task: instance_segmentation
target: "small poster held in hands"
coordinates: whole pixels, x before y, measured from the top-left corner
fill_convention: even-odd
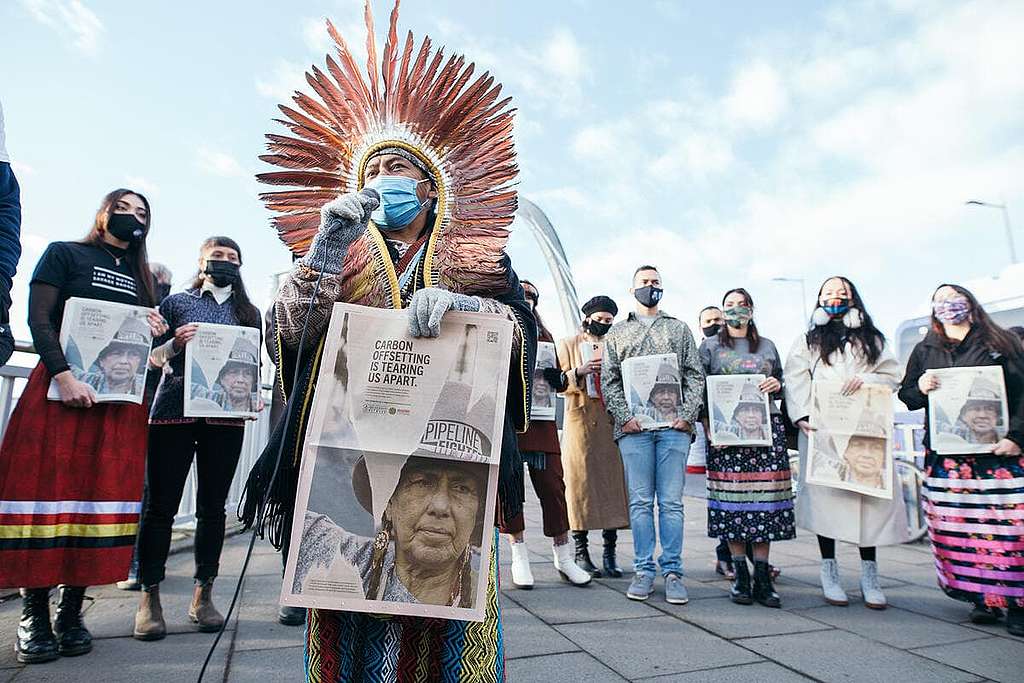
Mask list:
[[[931,449],[940,454],[990,453],[997,442],[1006,436],[1008,429],[1008,414],[1004,376],[1001,366],[980,366],[937,369],[930,370],[940,381],[939,387],[929,392],[929,423]]]
[[[188,389],[185,395],[184,416],[191,417],[255,418],[258,413],[260,398],[259,348],[260,342],[260,330],[253,328],[199,322],[195,335],[185,348],[185,385]]]
[[[771,446],[772,440],[768,396],[757,387],[766,379],[764,374],[739,374],[735,375],[713,375],[706,378],[708,398],[708,408],[711,444],[715,446]]]
[[[678,359],[675,354],[660,354],[625,359],[622,364],[622,376],[626,400],[632,415],[638,422],[643,430],[653,430],[671,427],[674,420],[680,417],[682,397]]]
[[[817,380],[812,383],[812,399],[810,423],[814,428],[809,439],[807,463],[806,482],[850,491],[879,498],[892,498],[894,470],[892,455],[893,409],[891,389],[886,386],[866,384],[852,394],[844,395],[842,382]]]
[[[89,385],[96,403],[113,402],[142,404],[145,386],[145,376],[153,337],[148,321],[149,308],[75,297],[66,300],[60,331],[60,344],[74,378]],[[48,400],[61,400],[56,382],[51,380],[47,395]]]
[[[594,360],[603,360],[604,344],[601,342],[593,342],[583,341],[579,346],[582,359],[584,363],[588,363]],[[600,398],[599,388],[600,384],[600,373],[592,373],[586,376],[587,395],[592,398]]]
[[[548,421],[555,420],[556,409],[555,405],[556,393],[543,375],[545,369],[558,367],[555,345],[553,343],[540,341],[537,345],[537,358],[533,375],[532,390],[531,420]]]

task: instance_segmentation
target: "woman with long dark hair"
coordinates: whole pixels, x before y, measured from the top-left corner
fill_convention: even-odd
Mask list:
[[[574,560],[574,547],[569,542],[569,524],[560,446],[557,428],[553,420],[532,420],[525,433],[517,434],[518,448],[527,466],[534,489],[541,503],[544,534],[551,538],[554,567],[566,582],[579,586],[590,584],[592,575],[579,567]],[[518,588],[531,589],[534,583],[524,538],[525,524],[522,513],[504,521],[499,530],[509,536],[512,562],[511,571],[513,584]],[[539,292],[534,284],[526,280],[521,280],[525,298],[536,319],[538,330],[538,341],[553,343],[554,339],[543,323],[537,310]],[[534,382],[550,392],[563,391],[568,387],[568,381],[564,373],[557,368],[536,369]]]
[[[718,334],[705,339],[699,350],[705,375],[761,374],[765,377],[749,397],[741,394],[737,413],[746,402],[755,415],[763,410],[763,394],[769,394],[769,425],[757,425],[759,438],[766,430],[771,446],[711,446],[707,453],[708,536],[727,542],[731,554],[734,576],[731,598],[737,604],[749,605],[755,602],[778,609],[782,603],[773,586],[769,557],[771,542],[795,538],[795,531],[789,463],[786,446],[784,421],[776,401],[782,397],[783,369],[777,349],[771,340],[760,336],[753,318],[754,306],[751,295],[743,287],[727,291],[722,302],[724,324]],[[747,543],[752,546],[754,572],[752,584],[746,554]]]
[[[883,610],[888,604],[878,580],[876,546],[904,543],[908,538],[905,505],[899,487],[894,486],[892,496],[886,499],[806,482],[808,436],[815,427],[810,421],[812,383],[817,380],[842,382],[844,394],[854,394],[865,384],[883,385],[895,390],[899,380],[899,365],[886,343],[884,335],[875,326],[856,287],[847,277],[834,276],[822,283],[808,332],[794,343],[785,365],[787,410],[792,421],[799,427],[800,483],[796,504],[796,516],[800,526],[817,534],[822,560],[820,578],[825,600],[830,605],[848,606],[848,598],[840,583],[835,539],[858,545],[861,559],[861,589],[866,607]]]
[[[74,376],[59,341],[65,303],[71,296],[148,307],[153,305],[153,284],[146,253],[146,239],[151,226],[150,204],[141,193],[119,188],[104,197],[88,235],[79,242],[51,242],[35,268],[29,290],[29,325],[40,360],[18,402],[0,449],[0,522],[10,534],[0,540],[0,587],[22,587],[23,609],[16,640],[17,658],[22,663],[36,663],[90,652],[92,639],[81,618],[81,607],[87,586],[113,583],[127,576],[138,521],[145,460],[147,405],[95,402],[92,388]],[[49,616],[49,592],[55,585],[61,585],[54,633]],[[154,309],[147,318],[154,337],[168,330],[162,316]],[[46,400],[51,380],[58,388],[60,400]]]
[[[200,249],[199,270],[187,291],[168,296],[159,307],[172,329],[154,345],[153,362],[170,365],[157,392],[150,420],[150,443],[147,460],[148,497],[140,531],[139,548],[139,573],[143,592],[135,619],[134,638],[141,640],[159,640],[167,634],[159,596],[159,584],[163,580],[171,536],[171,528],[194,457],[197,465],[197,484],[194,595],[187,617],[203,632],[219,631],[224,619],[212,603],[212,586],[218,571],[225,530],[225,503],[241,452],[244,433],[244,419],[185,417],[185,347],[195,336],[199,322],[261,329],[262,320],[259,310],[250,302],[240,272],[242,257],[239,245],[229,237],[215,236],[204,241]],[[230,382],[217,378],[229,397],[237,384],[242,400],[259,392],[259,347],[237,342],[221,374],[232,378]],[[262,409],[261,401],[251,409]]]
[[[974,605],[969,619],[975,623],[994,623],[1007,608],[1006,625],[1009,634],[1024,637],[1024,525],[1024,460],[1021,449],[1024,444],[1024,352],[1016,338],[993,321],[970,291],[958,285],[941,284],[932,296],[931,328],[924,339],[913,349],[899,393],[900,399],[912,410],[924,408],[928,425],[928,395],[940,386],[939,378],[929,370],[954,367],[996,366],[1002,369],[1009,418],[1005,436],[994,439],[990,454],[936,455],[925,435],[928,503],[927,520],[941,589],[952,598]]]

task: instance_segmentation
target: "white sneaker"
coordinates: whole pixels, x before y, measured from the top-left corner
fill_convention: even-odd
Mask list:
[[[511,572],[513,584],[518,588],[527,590],[532,588],[534,584],[534,579],[530,567],[528,552],[525,542],[520,542],[510,541],[511,555]]]
[[[865,604],[869,608],[879,610],[886,609],[887,605],[887,601],[885,596],[880,587],[877,570],[877,563],[874,561],[866,561],[862,560],[861,585],[861,589]]]
[[[825,600],[828,604],[838,606],[848,606],[848,598],[840,583],[838,563],[836,559],[823,559],[821,564],[820,577]]]
[[[554,566],[559,572],[563,579],[572,584],[578,586],[588,585],[593,579],[590,573],[580,568],[575,562],[573,556],[573,546],[568,542],[561,545],[553,545],[553,550]]]

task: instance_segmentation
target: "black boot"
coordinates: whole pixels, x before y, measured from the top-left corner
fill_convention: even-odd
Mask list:
[[[59,654],[57,641],[51,628],[49,612],[49,589],[45,588],[21,589],[23,601],[23,609],[17,632],[16,647],[17,661],[26,664],[47,662],[57,659]]]
[[[584,530],[582,531],[572,531],[572,535],[575,543],[575,562],[578,567],[587,572],[594,578],[600,578],[602,575],[601,571],[594,565],[589,555],[588,542],[588,531]]]
[[[777,608],[781,607],[781,601],[779,596],[775,591],[772,582],[771,571],[768,561],[758,560],[754,562],[754,576],[753,597],[759,603],[767,607],[773,608]]]
[[[730,595],[732,602],[743,605],[751,605],[753,602],[751,591],[751,578],[749,572],[749,568],[745,557],[733,558],[733,568],[735,576]]]
[[[621,578],[623,574],[617,563],[616,557],[617,529],[605,529],[602,533],[604,543],[603,562],[603,566],[605,575],[613,578]]]
[[[90,652],[92,648],[92,636],[85,626],[82,619],[81,610],[86,588],[73,586],[60,586],[60,596],[55,619],[55,630],[59,645],[59,651],[62,656],[76,656]]]

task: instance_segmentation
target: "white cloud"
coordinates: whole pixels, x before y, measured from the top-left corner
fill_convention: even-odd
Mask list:
[[[724,113],[735,125],[757,129],[764,129],[777,122],[787,107],[787,97],[782,80],[775,68],[763,61],[756,61],[742,67],[735,75],[729,92],[723,102]]]
[[[124,182],[125,187],[137,190],[143,193],[151,200],[159,196],[160,192],[159,187],[153,182],[142,176],[134,176],[130,175],[125,177]]]
[[[280,60],[268,76],[256,78],[256,89],[262,95],[283,103],[290,103],[296,90],[303,91],[310,89],[305,79],[306,67],[292,62]]]
[[[55,30],[59,35],[71,38],[75,48],[88,55],[95,55],[99,52],[100,37],[106,29],[99,17],[80,0],[21,0],[22,4],[37,21]]]
[[[224,177],[231,177],[248,178],[250,175],[234,157],[222,151],[213,149],[203,146],[197,150],[197,164],[201,170],[212,175]]]
[[[307,47],[312,51],[318,53],[327,53],[333,49],[333,40],[328,33],[326,27],[325,19],[320,17],[304,19],[302,25],[302,31],[303,39]]]

